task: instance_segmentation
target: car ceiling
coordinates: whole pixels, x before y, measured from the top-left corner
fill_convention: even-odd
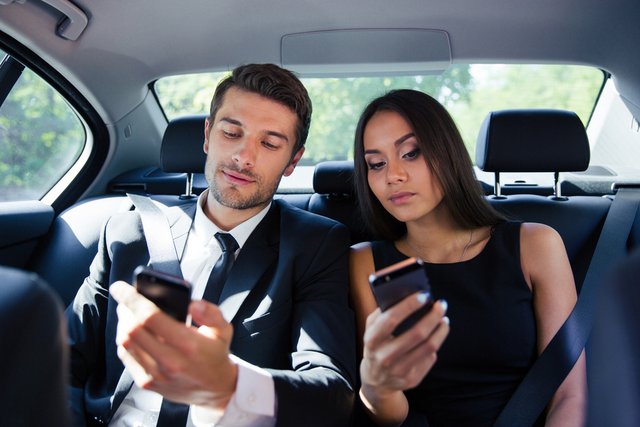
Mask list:
[[[611,73],[636,118],[640,117],[640,58],[636,51],[640,40],[640,2],[636,0],[481,0],[206,0],[171,1],[167,0],[72,0],[88,16],[88,25],[75,42],[54,35],[62,14],[41,0],[0,0],[0,29],[52,64],[98,108],[106,123],[115,122],[133,110],[148,94],[148,83],[162,76],[190,72],[227,70],[236,65],[249,62],[281,62],[281,37],[291,33],[344,29],[435,29],[445,31],[449,37],[452,62],[540,62],[585,64],[599,67]]]

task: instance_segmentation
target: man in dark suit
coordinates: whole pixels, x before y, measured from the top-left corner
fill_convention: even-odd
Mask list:
[[[67,311],[72,353],[71,375],[72,408],[79,424],[156,425],[168,400],[190,405],[187,425],[334,426],[348,425],[353,401],[352,385],[356,367],[353,315],[348,306],[347,266],[348,232],[342,224],[298,209],[272,198],[282,176],[290,176],[303,153],[310,122],[311,104],[305,89],[292,73],[276,66],[253,64],[236,68],[216,89],[204,133],[204,150],[207,154],[205,173],[209,187],[196,202],[165,209],[184,277],[194,284],[194,298],[189,309],[195,326],[188,326],[169,317],[129,285],[135,267],[149,263],[149,253],[139,214],[133,211],[113,216],[105,226],[90,273]],[[218,298],[219,305],[197,300],[206,290],[208,276],[222,250],[213,235],[217,232],[229,232],[237,242],[236,259]]]

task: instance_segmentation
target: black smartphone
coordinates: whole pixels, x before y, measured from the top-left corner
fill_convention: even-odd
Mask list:
[[[182,322],[186,322],[188,317],[188,307],[191,300],[191,287],[190,283],[182,278],[148,268],[144,266],[138,266],[134,272],[134,284],[138,292],[154,303],[162,310],[177,320]]]
[[[402,322],[398,325],[393,334],[397,336],[404,332],[412,326],[433,307],[433,302],[429,280],[424,267],[424,262],[418,258],[412,257],[392,265],[380,270],[369,276],[369,281],[376,301],[382,311],[386,310],[408,296],[419,291],[423,291],[428,293],[428,299],[424,306],[410,315]]]

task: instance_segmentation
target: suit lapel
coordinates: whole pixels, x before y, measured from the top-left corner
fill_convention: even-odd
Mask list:
[[[241,250],[230,272],[221,294],[219,306],[225,319],[231,323],[244,301],[270,266],[277,260],[280,230],[280,217],[278,204],[274,201],[269,211],[250,236]]]

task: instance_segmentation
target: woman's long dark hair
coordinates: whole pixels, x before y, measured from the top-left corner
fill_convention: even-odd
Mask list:
[[[368,168],[364,155],[364,130],[369,121],[377,111],[393,111],[402,116],[411,127],[427,164],[440,184],[444,194],[443,200],[456,223],[460,226],[467,229],[483,226],[493,226],[505,220],[503,216],[492,208],[484,199],[482,189],[475,177],[472,163],[461,136],[452,118],[440,103],[425,93],[413,90],[404,89],[392,91],[372,101],[364,110],[356,128],[354,148],[354,179],[361,216],[368,229],[380,238],[396,240],[406,234],[406,225],[392,216],[382,205],[372,192],[368,184]]]

